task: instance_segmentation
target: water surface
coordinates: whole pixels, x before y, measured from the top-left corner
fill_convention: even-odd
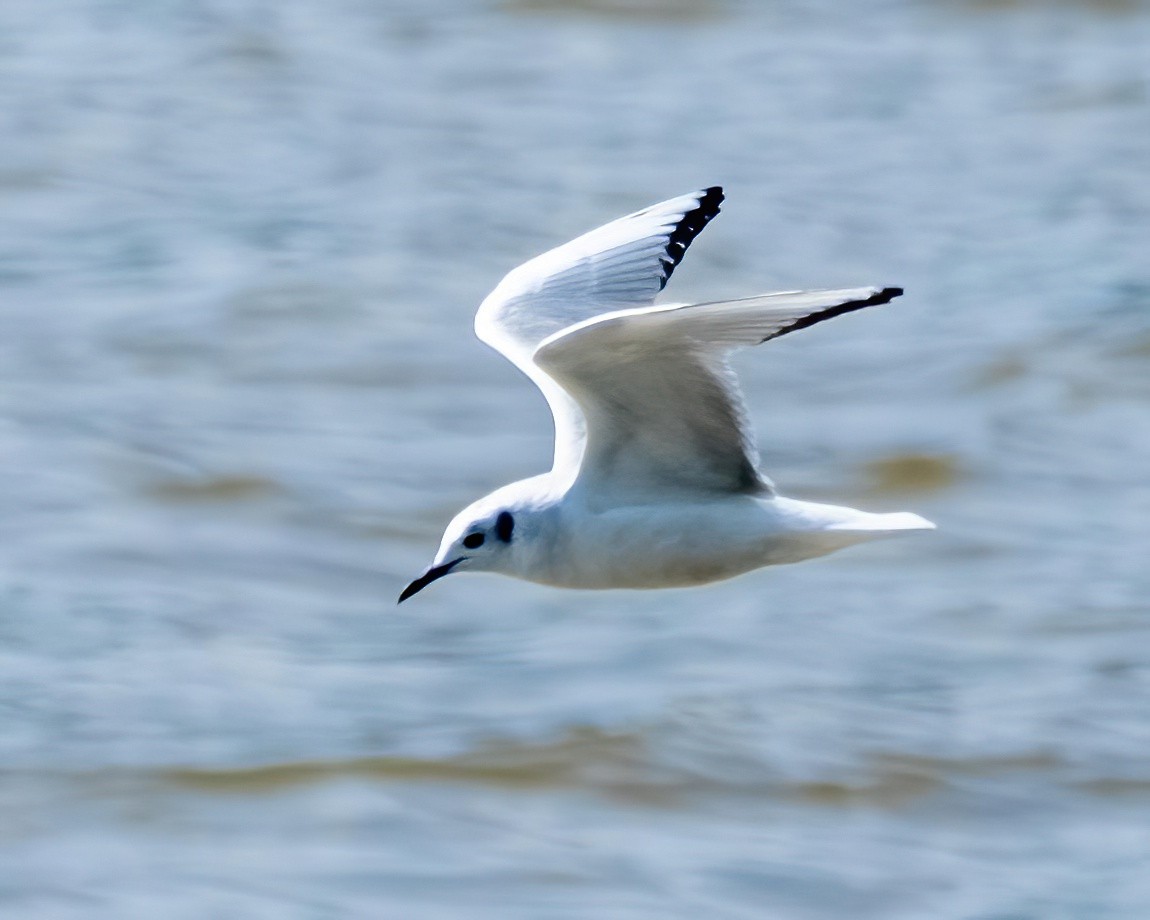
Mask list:
[[[0,8],[0,576],[0,914],[19,918],[444,917],[1122,918],[1150,913],[1150,484],[1150,10],[1140,2],[532,2],[139,4],[78,0]],[[677,193],[721,182],[729,201],[676,273],[669,295],[683,300],[813,286],[902,284],[907,296],[739,357],[767,468],[786,494],[924,514],[941,525],[937,535],[878,544],[695,591],[578,593],[483,577],[448,579],[396,610],[394,596],[427,561],[454,511],[498,485],[546,468],[551,438],[542,398],[469,331],[474,308],[509,267],[602,221]]]

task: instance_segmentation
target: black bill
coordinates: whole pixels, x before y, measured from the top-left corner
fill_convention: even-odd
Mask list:
[[[466,557],[461,557],[441,565],[431,567],[409,584],[400,595],[397,603],[401,603],[436,580],[450,573],[452,569]]]

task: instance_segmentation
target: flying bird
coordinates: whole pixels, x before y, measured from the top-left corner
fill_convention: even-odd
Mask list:
[[[796,562],[876,538],[935,528],[933,524],[912,512],[876,513],[782,497],[763,472],[742,395],[727,359],[732,350],[763,343],[847,312],[887,303],[904,292],[898,287],[771,293],[733,300],[686,304],[653,304],[696,237],[720,211],[722,188],[712,187],[662,202],[606,224],[513,269],[481,304],[474,323],[477,336],[517,365],[544,393],[554,416],[554,459],[551,471],[507,485],[466,507],[448,525],[432,564],[401,591],[400,603],[450,572],[494,572],[552,586],[595,589],[683,587],[729,578],[763,566]]]

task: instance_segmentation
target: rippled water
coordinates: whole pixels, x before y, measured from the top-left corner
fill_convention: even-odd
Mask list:
[[[1150,912],[1150,7],[1126,2],[680,2],[673,0],[200,3],[63,2],[0,5],[0,914],[19,918],[436,917],[1136,918]],[[903,284],[907,297],[745,354],[739,363],[771,474],[788,495],[923,512],[941,530],[689,592],[579,594],[486,577],[449,578],[397,610],[393,598],[434,552],[443,523],[477,495],[545,467],[551,450],[543,400],[469,331],[473,309],[508,267],[620,213],[711,182],[725,184],[729,201],[673,279],[676,300],[809,286]]]

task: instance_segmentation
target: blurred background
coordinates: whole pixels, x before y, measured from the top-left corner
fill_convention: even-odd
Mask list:
[[[1003,920],[1150,917],[1150,7],[1135,0],[326,0],[5,0],[0,18],[0,916],[19,918],[961,918]],[[625,212],[712,183],[726,186],[724,211],[694,246],[667,293],[675,300],[861,284],[904,285],[906,297],[741,355],[738,363],[769,471],[787,495],[926,514],[940,530],[690,591],[578,593],[476,575],[446,579],[397,610],[396,594],[431,559],[446,521],[473,498],[549,465],[549,415],[537,391],[471,334],[473,310],[505,272],[527,258]]]

